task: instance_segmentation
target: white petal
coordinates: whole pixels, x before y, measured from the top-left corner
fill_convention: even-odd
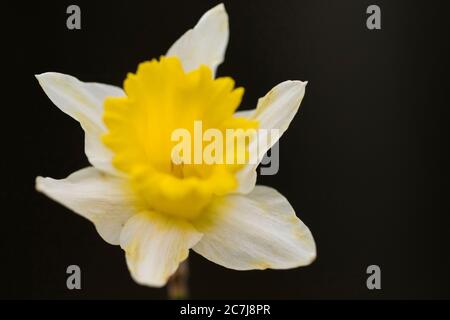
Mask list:
[[[316,253],[315,243],[310,231],[296,216],[294,211],[287,200],[274,189],[258,185],[249,195],[231,195],[213,205],[211,215],[213,217],[209,223],[195,225],[204,235],[202,240],[192,249],[210,260],[225,267],[238,270],[263,269],[269,268],[276,269],[284,269],[307,265],[315,259]]]
[[[260,128],[270,129],[275,128],[284,132],[288,127],[298,110],[305,93],[305,89],[307,82],[298,81],[293,81],[285,81],[279,84],[272,89],[263,97],[258,100],[258,104],[255,113],[251,116],[260,121]]]
[[[260,159],[256,164],[248,164],[238,172],[237,177],[239,184],[238,193],[247,193],[253,190],[256,180],[256,175],[255,171],[264,155],[278,140],[288,127],[298,110],[305,93],[305,89],[307,82],[297,81],[285,81],[276,86],[263,97],[259,99],[256,110],[239,112],[235,115],[259,120],[259,129],[265,130],[258,130],[258,138],[252,141],[249,147],[249,151],[255,159]],[[279,136],[271,136],[271,129],[278,129]]]
[[[135,213],[133,206],[132,196],[128,192],[121,179],[106,174],[92,167],[88,167],[73,173],[65,179],[58,180],[50,178],[37,177],[36,182],[36,189],[56,201],[62,204],[77,213],[93,222],[97,230],[104,240],[111,244],[118,245],[121,230],[126,221]]]
[[[256,111],[256,109],[252,109],[250,110],[242,110],[235,112],[234,116],[239,117],[247,118],[251,118]]]
[[[97,168],[111,174],[120,175],[112,165],[112,152],[100,141],[101,135],[107,130],[102,120],[103,108],[103,102],[106,97],[111,96],[123,96],[124,92],[121,88],[99,83],[83,83],[74,77],[60,73],[48,72],[36,76],[44,91],[50,99],[57,107],[80,123],[85,132],[85,151],[90,163]]]
[[[202,234],[196,231],[192,226],[187,223],[163,217],[151,215],[148,213],[142,213],[132,217],[126,224],[122,232],[120,239],[121,247],[125,250],[127,263],[129,269],[134,280],[140,284],[156,287],[160,287],[166,284],[169,277],[177,270],[179,263],[188,257],[189,249],[197,243],[201,238]]]
[[[251,164],[247,165],[235,174],[238,184],[238,186],[235,192],[241,194],[247,194],[254,190],[257,180],[256,165],[249,165]]]
[[[167,53],[167,56],[175,56],[179,57],[186,72],[196,69],[203,64],[209,66],[214,73],[218,65],[223,62],[229,35],[228,18],[225,8],[223,4],[219,4],[205,13],[200,19],[194,28],[189,30],[174,43]]]

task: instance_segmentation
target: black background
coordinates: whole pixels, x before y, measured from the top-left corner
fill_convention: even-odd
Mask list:
[[[317,0],[277,1],[233,1],[224,2],[230,17],[230,39],[225,62],[219,69],[219,75],[229,75],[247,89],[242,108],[254,108],[258,99],[279,82],[289,79],[309,80],[302,107],[280,144],[280,170],[277,175],[259,177],[258,183],[275,187],[288,198],[300,217],[312,230],[318,249],[318,258],[311,266],[287,271],[233,271],[214,264],[194,253],[190,254],[192,298],[340,298],[450,298],[449,215],[446,190],[447,178],[447,79],[448,39],[443,1],[333,1]],[[120,86],[128,71],[134,71],[139,62],[162,55],[179,36],[194,25],[202,14],[219,2],[215,1],[50,1],[35,3],[7,3],[2,15],[5,53],[13,55],[3,61],[5,87],[2,123],[5,153],[3,157],[1,271],[0,298],[122,298],[127,299],[166,298],[165,289],[153,289],[136,285],[129,275],[122,250],[102,241],[91,223],[34,191],[34,178],[39,175],[61,178],[88,165],[84,152],[82,131],[78,124],[52,105],[34,78],[34,74],[49,71],[71,74],[82,80],[108,83]],[[82,291],[66,290],[66,266],[76,264],[82,268]],[[82,30],[72,32],[66,28],[66,7],[78,3],[82,13]],[[380,5],[382,13],[382,30],[369,31],[366,27],[366,7],[371,4]],[[366,267],[372,264],[380,265],[382,273],[382,290],[369,291],[366,287]]]

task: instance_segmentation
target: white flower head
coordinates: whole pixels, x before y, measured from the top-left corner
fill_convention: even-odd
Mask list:
[[[216,69],[223,61],[228,39],[228,17],[224,7],[221,3],[204,14],[194,28],[188,31],[171,46],[166,55],[157,60],[141,63],[135,74],[129,74],[124,83],[124,89],[98,83],[84,83],[71,76],[50,72],[36,76],[44,91],[57,107],[80,123],[85,132],[85,151],[91,166],[78,171],[61,180],[40,177],[36,179],[36,189],[93,222],[102,238],[109,243],[120,246],[125,252],[128,266],[134,281],[148,286],[161,287],[188,256],[190,249],[220,265],[237,270],[266,269],[285,269],[308,265],[316,258],[315,243],[310,231],[297,217],[288,200],[275,190],[265,186],[255,186],[257,163],[239,164],[174,164],[171,158],[171,132],[178,127],[192,130],[192,123],[200,119],[205,127],[215,128],[221,132],[228,128],[244,128],[277,129],[282,135],[297,112],[305,91],[306,81],[286,81],[277,85],[265,96],[259,99],[256,109],[244,112],[236,112],[243,94],[243,88],[234,88],[234,81],[228,77],[214,78]],[[261,157],[276,141],[262,147],[255,136],[246,147],[245,152]],[[230,148],[226,143],[224,153]]]

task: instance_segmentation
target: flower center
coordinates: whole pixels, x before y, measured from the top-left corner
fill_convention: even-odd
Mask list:
[[[140,64],[136,73],[128,75],[124,83],[125,96],[107,98],[104,103],[104,113],[103,118],[108,131],[103,137],[103,141],[114,153],[113,164],[129,178],[130,185],[136,194],[139,209],[190,219],[196,219],[212,199],[234,191],[237,187],[236,173],[243,165],[226,162],[187,161],[185,156],[182,161],[173,161],[173,151],[178,142],[173,140],[173,132],[181,129],[195,137],[196,126],[200,122],[203,130],[213,129],[223,134],[230,129],[257,129],[257,122],[235,117],[234,113],[241,101],[244,88],[234,88],[234,81],[228,77],[214,79],[211,70],[203,65],[193,71],[185,73],[178,58],[174,57],[161,57],[160,61],[154,60]],[[223,143],[215,152],[224,154],[235,148],[235,144]],[[248,144],[244,144],[244,149],[236,152],[246,152]],[[200,147],[205,146],[205,141],[200,141]]]

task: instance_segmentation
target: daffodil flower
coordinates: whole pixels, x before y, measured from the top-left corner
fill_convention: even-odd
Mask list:
[[[228,40],[228,16],[222,3],[205,13],[193,29],[189,30],[177,40],[162,58],[140,64],[136,73],[127,75],[123,89],[101,83],[84,83],[71,76],[52,72],[37,75],[38,81],[49,98],[57,107],[80,123],[85,133],[85,152],[91,165],[60,180],[36,177],[36,189],[91,221],[103,239],[112,245],[120,245],[125,252],[128,267],[134,280],[141,284],[157,287],[164,286],[181,262],[187,258],[191,249],[211,261],[231,269],[240,270],[263,269],[289,269],[310,264],[316,257],[315,243],[308,228],[297,217],[288,200],[275,190],[265,186],[255,186],[257,163],[233,166],[223,164],[175,165],[171,160],[170,132],[177,128],[192,128],[192,121],[201,120],[205,126],[220,128],[250,128],[277,129],[282,133],[286,130],[297,111],[304,95],[306,82],[298,81],[286,81],[279,84],[258,101],[256,110],[235,112],[241,101],[243,89],[234,87],[233,79],[226,77],[215,78],[216,67],[222,63]],[[265,154],[275,141],[260,150],[255,139],[248,146],[247,152]]]

